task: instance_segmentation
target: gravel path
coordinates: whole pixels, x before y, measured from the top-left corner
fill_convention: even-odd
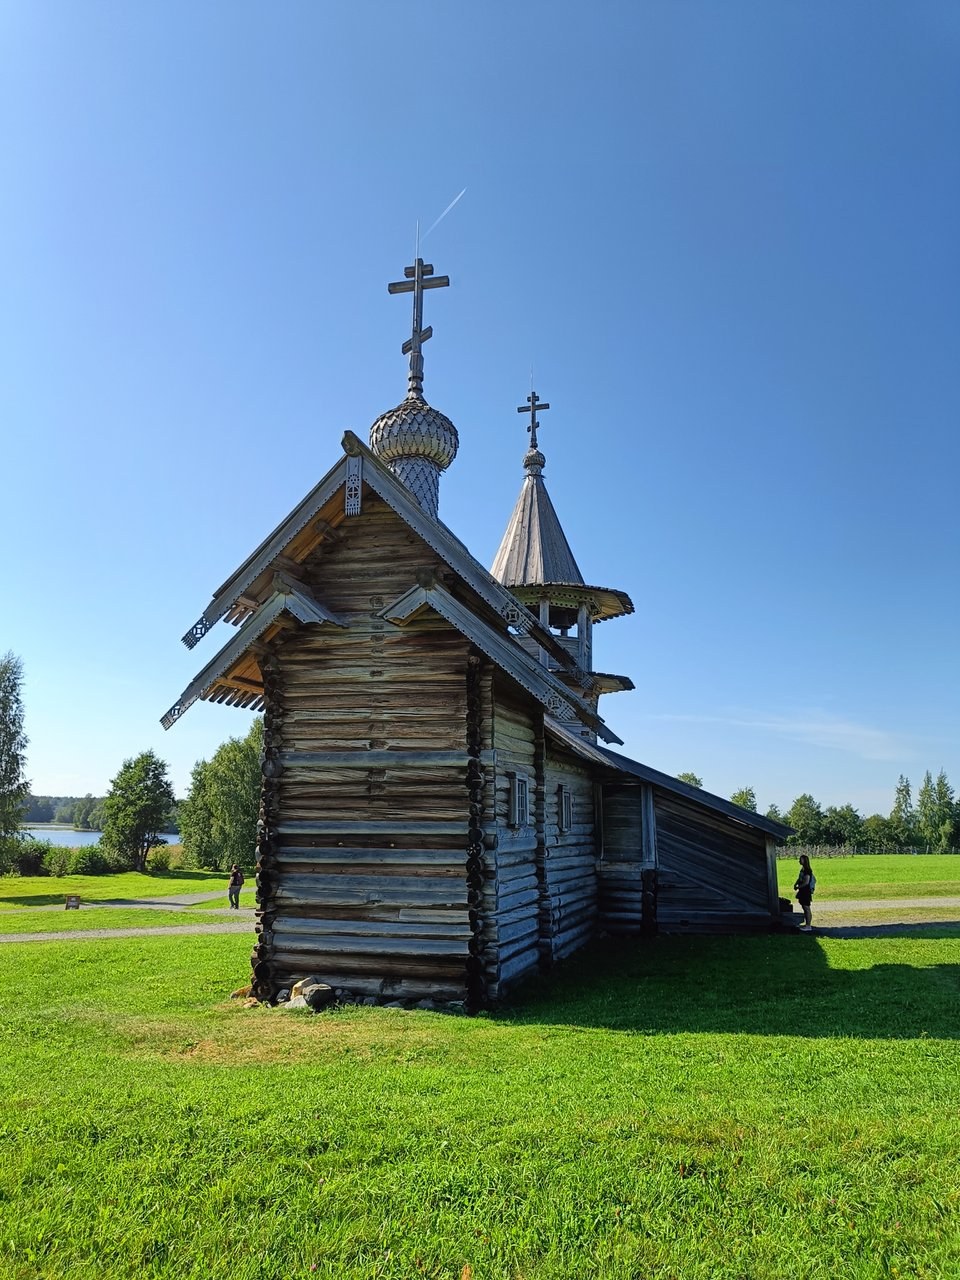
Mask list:
[[[243,907],[238,914],[227,907],[214,910],[220,914],[233,916],[228,922],[170,926],[84,929],[12,934],[0,934],[0,943],[32,942],[123,937],[253,932],[255,911]],[[954,913],[960,910],[960,897],[927,897],[915,898],[814,901],[814,919],[872,910],[921,909]],[[845,924],[814,926],[814,935],[838,937],[898,936],[945,923],[957,924],[956,919],[914,923],[889,922],[869,925]],[[81,910],[105,907],[170,909],[223,898],[222,890],[214,893],[187,894],[155,899],[114,899],[81,904]],[[63,905],[54,905],[38,908],[20,908],[0,914],[0,929],[4,914],[19,914],[23,911],[64,911]]]
[[[814,894],[813,907],[815,916],[827,912],[850,912],[886,909],[935,909],[946,908],[955,909],[960,908],[960,896],[948,897],[925,897],[882,899],[874,898],[866,900],[829,900],[819,901]]]
[[[83,911],[102,907],[117,908],[172,909],[218,900],[222,902],[226,895],[223,890],[212,892],[192,893],[159,897],[137,898],[123,898],[87,901],[81,901],[79,910]],[[28,911],[63,911],[65,908],[63,902],[38,906],[12,908],[0,914],[0,921],[4,915]],[[231,910],[228,905],[224,910]]]

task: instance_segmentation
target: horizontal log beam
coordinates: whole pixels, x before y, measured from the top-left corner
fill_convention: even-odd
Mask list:
[[[277,833],[284,835],[395,835],[404,837],[422,835],[436,836],[451,835],[466,837],[468,830],[466,819],[462,822],[404,821],[338,821],[334,820],[318,821],[283,821],[276,824]]]
[[[397,768],[466,767],[470,759],[466,751],[448,750],[367,750],[360,749],[353,751],[284,751],[279,754],[282,765],[292,768],[325,767],[366,769],[373,768]],[[480,756],[481,764],[494,765],[494,752],[485,750]]]

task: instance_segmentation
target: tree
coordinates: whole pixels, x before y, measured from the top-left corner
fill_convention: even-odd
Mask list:
[[[829,806],[824,813],[821,840],[824,844],[841,846],[857,844],[862,837],[863,819],[857,810],[848,803],[842,806]]]
[[[778,806],[774,803],[772,803],[767,810],[765,815],[767,818],[777,822],[784,823],[785,820]]]
[[[894,819],[875,814],[863,819],[860,841],[869,851],[880,853],[899,846],[899,839],[898,828]]]
[[[209,762],[200,761],[194,766],[189,793],[180,810],[180,829],[185,851],[199,866],[224,869],[234,863],[249,866],[253,864],[262,775],[260,759],[263,733],[262,721],[257,719],[245,739],[231,738],[220,746]]]
[[[167,814],[174,800],[172,787],[167,777],[167,766],[150,750],[125,761],[111,784],[110,792],[103,802],[103,837],[101,843],[106,850],[141,872],[146,870],[146,862],[150,849],[163,842],[160,835]]]
[[[692,772],[685,772],[677,775],[677,779],[692,786],[703,789],[703,781],[699,776]]]
[[[895,844],[902,848],[909,848],[915,841],[917,821],[912,798],[910,779],[901,774],[898,779],[893,808],[890,815],[890,833]]]
[[[29,783],[24,776],[26,747],[29,741],[23,729],[24,715],[21,693],[22,662],[9,650],[0,660],[0,845],[6,844],[17,836],[29,793]]]
[[[925,845],[940,853],[951,847],[954,818],[954,792],[942,768],[935,782],[929,770],[926,774],[917,796],[917,829]]]
[[[757,813],[757,804],[755,792],[752,787],[743,787],[732,794],[730,798],[732,803],[742,808]]]
[[[804,793],[795,799],[785,818],[786,824],[794,828],[795,834],[789,838],[789,843],[797,845],[814,845],[820,843],[823,827],[823,814],[820,806],[809,793]]]

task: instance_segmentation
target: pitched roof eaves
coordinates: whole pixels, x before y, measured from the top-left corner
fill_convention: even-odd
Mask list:
[[[679,780],[605,747],[585,742],[573,735],[560,722],[548,721],[546,728],[556,735],[569,747],[597,763],[640,778],[663,790],[691,799],[746,825],[762,830],[780,840],[794,833],[792,828],[740,807],[729,801]]]
[[[182,639],[188,649],[225,614],[237,598],[242,595],[289,543],[330,500],[344,483],[346,466],[345,458],[341,458],[291,512],[276,527],[216,591],[198,623]]]
[[[381,617],[401,625],[429,606],[485,653],[502,670],[549,710],[560,704],[567,706],[575,717],[606,740],[622,744],[622,740],[609,730],[600,716],[553,673],[539,663],[510,636],[495,630],[439,584],[430,587],[414,586],[379,612]]]
[[[223,676],[257,639],[274,623],[281,613],[286,612],[303,624],[329,624],[343,627],[345,623],[327,610],[317,601],[300,587],[294,588],[289,584],[282,584],[256,611],[193,679],[176,702],[160,720],[164,729],[168,729]]]

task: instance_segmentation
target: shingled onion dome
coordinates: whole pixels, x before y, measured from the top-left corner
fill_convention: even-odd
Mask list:
[[[412,493],[421,507],[435,519],[438,515],[440,475],[456,457],[459,445],[458,433],[450,419],[427,403],[421,394],[411,390],[401,404],[378,417],[370,429],[369,441],[371,449]]]

